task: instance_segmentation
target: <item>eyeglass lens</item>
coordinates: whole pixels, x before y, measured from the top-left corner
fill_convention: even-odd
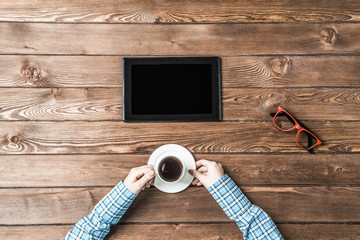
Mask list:
[[[308,149],[312,147],[316,142],[316,141],[315,137],[311,134],[305,131],[300,131],[298,135],[297,136],[297,141],[299,145],[306,149]]]
[[[295,125],[295,123],[292,117],[290,116],[285,112],[279,112],[275,118],[274,121],[277,126],[278,127],[283,130],[287,130],[292,129]]]

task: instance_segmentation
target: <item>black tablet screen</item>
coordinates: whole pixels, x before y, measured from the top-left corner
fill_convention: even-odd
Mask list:
[[[146,115],[159,114],[163,115],[176,114],[212,114],[212,79],[211,64],[155,64],[141,65],[131,65],[131,113],[135,115]]]

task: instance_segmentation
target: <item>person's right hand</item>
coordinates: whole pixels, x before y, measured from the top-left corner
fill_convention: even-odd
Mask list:
[[[132,168],[127,176],[124,180],[123,182],[125,186],[129,190],[134,194],[139,194],[139,192],[145,188],[149,188],[150,186],[153,182],[155,175],[154,169],[152,165],[143,165],[145,166],[135,167],[137,168]]]
[[[191,184],[199,186],[203,185],[207,188],[214,184],[217,181],[224,175],[224,169],[223,169],[221,164],[213,161],[205,160],[200,160],[196,162],[196,166],[197,170],[191,169],[189,171],[190,174],[195,177],[195,178]]]

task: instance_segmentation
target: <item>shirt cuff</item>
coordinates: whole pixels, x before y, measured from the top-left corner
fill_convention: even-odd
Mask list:
[[[206,189],[210,192],[210,193],[223,186],[226,185],[227,182],[230,182],[228,181],[232,179],[226,174],[223,175],[223,176],[212,185]]]
[[[117,188],[117,192],[121,194],[123,198],[123,200],[131,202],[139,195],[137,194],[135,194],[130,191],[125,185],[122,179],[117,185],[115,188],[116,190]]]
[[[137,195],[132,193],[124,184],[121,180],[101,201],[97,204],[93,210],[93,213],[105,222],[112,224],[116,224],[122,216],[130,206]]]
[[[213,197],[228,215],[227,211],[234,207],[234,205],[242,206],[238,210],[237,206],[234,210],[238,214],[242,214],[248,210],[251,205],[250,201],[246,197],[232,179],[226,174],[219,179],[219,180],[209,187],[207,189]]]

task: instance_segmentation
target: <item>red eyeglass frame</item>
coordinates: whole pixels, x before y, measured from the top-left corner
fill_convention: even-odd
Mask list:
[[[317,137],[309,130],[299,121],[295,118],[288,112],[283,108],[280,106],[279,106],[277,111],[273,118],[273,122],[275,125],[279,130],[287,132],[290,131],[297,129],[298,131],[296,137],[296,142],[299,147],[308,151],[321,144],[322,144],[321,140]],[[284,112],[290,116],[294,122],[295,123],[293,128],[285,130],[280,128],[275,122],[275,119],[279,113]],[[298,135],[303,131],[304,131],[312,136],[313,136],[316,141],[316,142],[314,145],[309,148],[305,148],[298,143]]]

